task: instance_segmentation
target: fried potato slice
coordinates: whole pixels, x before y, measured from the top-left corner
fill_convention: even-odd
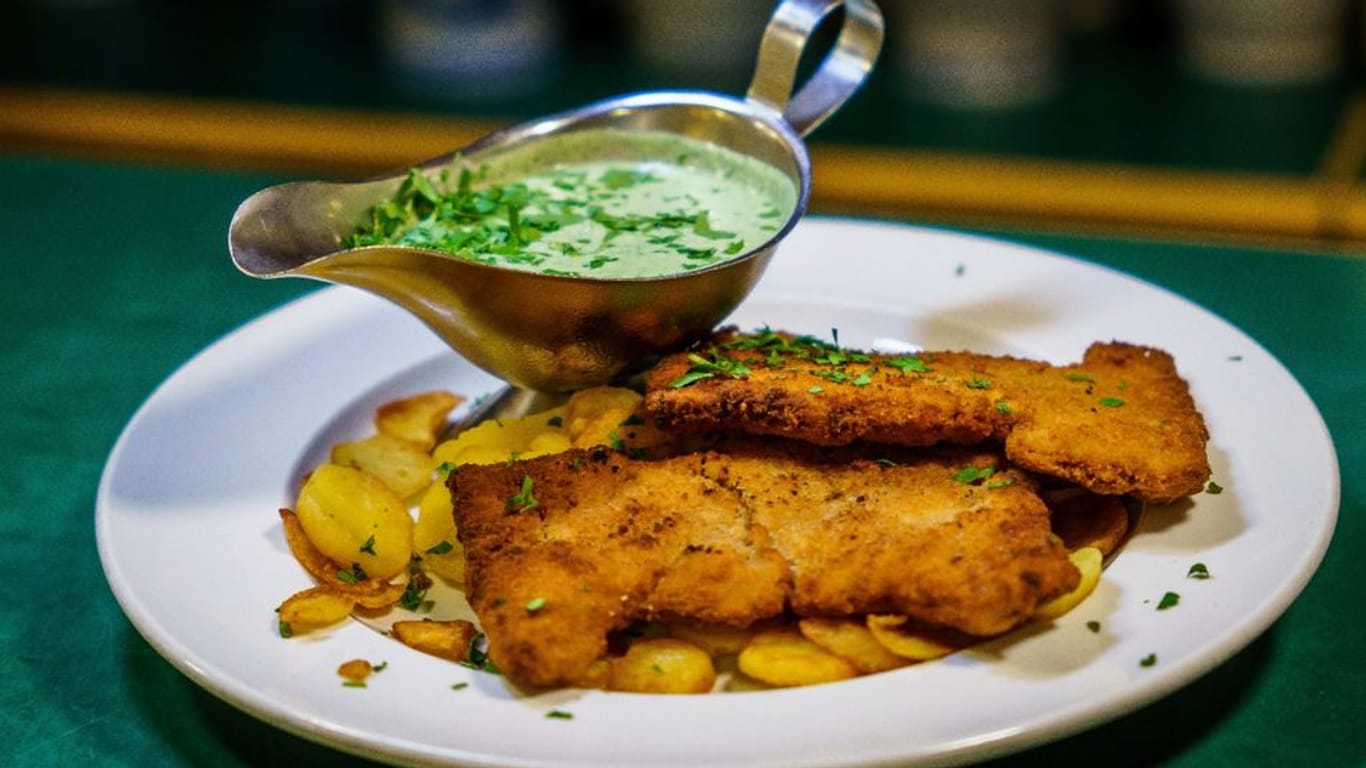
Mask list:
[[[762,631],[754,636],[740,653],[737,660],[738,667],[745,675],[773,686],[788,687],[834,682],[858,676],[858,670],[851,662],[822,648],[805,637],[795,628],[782,628]]]
[[[448,416],[454,408],[463,402],[464,398],[447,391],[430,391],[387,403],[378,408],[374,417],[375,426],[380,433],[417,444],[425,452],[430,452],[435,445]]]
[[[1069,553],[1069,559],[1082,575],[1077,588],[1040,606],[1033,615],[1035,619],[1041,621],[1050,621],[1058,618],[1070,611],[1093,592],[1099,581],[1102,569],[1103,556],[1099,548],[1087,546],[1080,548]]]
[[[514,457],[529,458],[563,450],[566,439],[556,439],[547,435],[565,435],[562,428],[564,407],[557,407],[521,418],[490,420],[465,430],[455,437],[438,445],[432,453],[437,464],[496,464]]]
[[[610,683],[612,671],[612,663],[610,659],[603,658],[597,660],[590,665],[579,678],[573,681],[573,687],[584,689],[607,689]]]
[[[575,393],[565,405],[564,428],[574,447],[585,448],[602,445],[630,452],[647,452],[670,443],[671,439],[659,429],[645,411],[643,397],[633,390],[616,387],[597,387]]]
[[[613,387],[597,387],[574,393],[564,406],[520,418],[488,421],[470,428],[435,448],[433,456],[437,464],[496,464],[513,458],[526,459],[566,451],[573,447],[608,445],[621,450],[648,450],[669,440],[644,414],[642,396],[633,390]]]
[[[281,508],[279,512],[287,543],[297,562],[316,580],[324,586],[353,598],[356,604],[363,608],[376,609],[387,607],[397,602],[403,594],[406,583],[393,584],[374,578],[358,581],[345,580],[340,574],[342,570],[329,558],[316,548],[306,534],[295,513],[288,509]]]
[[[561,453],[574,447],[571,440],[563,431],[556,430],[554,431],[546,431],[535,435],[530,441],[527,449],[524,453],[527,457],[531,457],[556,453]]]
[[[449,491],[443,483],[433,483],[423,496],[418,507],[418,516],[413,534],[414,552],[421,557],[424,567],[442,578],[458,585],[464,585],[466,562],[464,549],[457,537]]]
[[[287,508],[280,508],[279,513],[287,544],[296,561],[315,579],[329,586],[338,586],[342,584],[336,575],[337,567],[335,563],[315,547],[300,524],[296,514]]]
[[[865,623],[851,618],[803,618],[797,624],[802,635],[820,647],[848,661],[861,673],[866,674],[880,672],[908,665],[911,661],[890,651],[876,639]]]
[[[1063,541],[1069,551],[1087,547],[1096,547],[1103,556],[1108,556],[1118,548],[1129,531],[1129,513],[1123,498],[1095,494],[1080,488],[1068,488],[1045,493],[1045,500],[1050,512],[1050,522],[1052,529]]]
[[[866,625],[870,633],[877,643],[896,656],[913,661],[927,661],[939,658],[960,649],[964,644],[957,642],[945,635],[930,632],[910,624],[906,616],[892,615],[869,615],[866,620]]]
[[[331,463],[361,470],[379,479],[402,499],[409,499],[424,491],[431,483],[437,464],[435,460],[421,444],[387,434],[381,433],[359,440],[342,442],[333,446],[330,457]]]
[[[632,644],[624,655],[611,660],[609,690],[644,693],[686,694],[711,692],[716,680],[716,673],[711,656],[703,649],[691,643],[671,637],[642,639]]]
[[[407,620],[394,622],[391,629],[393,636],[405,645],[427,654],[458,662],[466,660],[469,656],[469,649],[477,634],[477,630],[471,622],[459,619],[444,621],[422,620]]]
[[[355,601],[349,596],[325,586],[315,586],[296,593],[287,598],[277,609],[278,618],[282,634],[289,636],[301,634],[337,624],[349,617],[355,606]]]
[[[350,589],[340,590],[349,597],[354,599],[358,608],[370,610],[378,610],[388,608],[399,602],[408,586],[406,581],[391,583],[381,582],[374,579],[354,585],[349,585]]]
[[[406,570],[411,555],[414,523],[401,499],[385,484],[371,475],[353,468],[325,463],[310,475],[299,494],[296,515],[307,537],[318,550],[340,567],[350,569],[353,576],[362,581],[368,578],[386,580]]]
[[[571,395],[564,407],[564,428],[573,440],[584,434],[589,423],[594,421],[607,412],[631,413],[643,400],[643,396],[633,390],[620,387],[601,386],[578,391]]]
[[[346,661],[339,665],[337,672],[340,677],[352,683],[362,683],[374,673],[375,669],[374,665],[366,659],[357,658]]]
[[[721,656],[737,654],[746,646],[755,634],[755,630],[747,628],[743,629],[719,625],[689,622],[683,622],[669,625],[668,631],[671,636],[701,648],[714,658]]]

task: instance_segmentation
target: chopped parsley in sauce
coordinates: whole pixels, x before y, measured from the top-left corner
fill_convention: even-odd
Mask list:
[[[412,169],[393,197],[371,208],[363,225],[342,240],[344,248],[397,245],[431,249],[476,262],[551,275],[602,278],[636,278],[681,273],[717,264],[765,245],[795,210],[797,190],[786,174],[758,160],[709,143],[664,132],[599,129],[574,132],[503,152],[474,169],[456,159],[451,168],[437,172]]]

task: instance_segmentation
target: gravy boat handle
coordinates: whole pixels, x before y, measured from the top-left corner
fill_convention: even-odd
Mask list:
[[[882,13],[871,0],[783,0],[775,10],[761,39],[755,73],[746,96],[748,101],[761,104],[779,112],[800,135],[805,136],[818,126],[856,91],[866,78],[880,51],[884,35]],[[842,6],[844,10],[843,25],[834,47],[807,81],[794,93],[798,63],[810,37],[823,18]]]

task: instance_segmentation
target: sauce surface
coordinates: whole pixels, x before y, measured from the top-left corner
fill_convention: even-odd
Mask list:
[[[710,266],[752,251],[769,240],[787,222],[796,207],[797,189],[785,174],[761,161],[715,145],[669,133],[599,129],[565,134],[497,155],[476,168],[462,166],[459,157],[451,168],[425,175],[414,168],[401,185],[395,197],[371,208],[369,221],[343,241],[345,248],[387,244],[421,247],[488,264],[555,275],[601,278],[637,278],[675,274]]]

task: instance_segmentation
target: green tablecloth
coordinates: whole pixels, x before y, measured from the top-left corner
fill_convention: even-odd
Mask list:
[[[104,581],[95,547],[93,506],[101,465],[126,420],[152,388],[188,357],[226,331],[310,288],[302,282],[261,283],[240,277],[227,259],[224,233],[237,201],[274,178],[0,156],[0,261],[5,267],[0,303],[0,490],[1,583],[7,588],[0,620],[0,732],[6,735],[2,761],[10,765],[358,765],[366,762],[295,738],[237,711],[197,688],[158,656],[123,617]],[[1287,614],[1251,646],[1188,688],[1113,723],[1005,761],[1012,765],[1088,764],[1109,766],[1366,765],[1366,625],[1359,610],[1366,542],[1366,483],[1356,471],[1366,460],[1366,260],[1284,251],[1017,233],[1010,236],[1122,269],[1183,294],[1233,321],[1266,346],[1294,372],[1320,407],[1335,437],[1344,473],[1342,507],[1335,540],[1319,573]]]

